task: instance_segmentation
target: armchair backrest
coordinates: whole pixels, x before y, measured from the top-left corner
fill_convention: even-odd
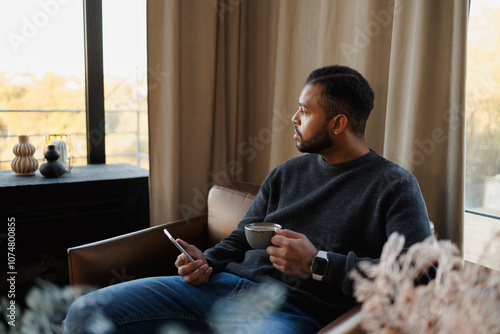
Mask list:
[[[208,197],[208,246],[210,247],[216,244],[223,238],[231,233],[237,226],[237,225],[244,216],[254,199],[260,189],[260,185],[237,181],[230,181],[222,185],[215,185],[210,189]]]

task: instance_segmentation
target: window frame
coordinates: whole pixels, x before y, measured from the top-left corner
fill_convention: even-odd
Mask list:
[[[495,226],[500,222],[500,216],[475,210],[472,208],[467,208],[464,203],[463,239],[462,250],[465,261],[478,265],[500,270],[498,261],[494,260],[497,259],[490,253],[499,247],[492,243],[495,239],[490,239],[492,231],[488,231],[488,227]],[[470,19],[472,0],[469,0],[468,13],[468,21]],[[466,184],[464,184],[464,201],[465,199],[465,192],[467,191]],[[467,173],[467,164],[464,165],[464,173]],[[471,236],[469,233],[475,233]]]
[[[490,214],[474,210],[475,209],[467,209],[467,208],[463,210],[465,214],[470,214],[479,216],[490,219],[496,220],[500,220],[500,216],[498,215]],[[468,0],[468,21],[470,18],[470,11],[472,3],[472,0]],[[464,194],[466,190],[464,184]],[[463,171],[466,172],[466,170]],[[465,220],[464,223],[466,223]]]
[[[104,95],[103,51],[103,29],[102,6],[102,0],[83,0],[84,20],[84,42],[85,64],[85,81],[86,115],[87,137],[87,164],[93,164],[106,163],[105,146],[105,118]]]

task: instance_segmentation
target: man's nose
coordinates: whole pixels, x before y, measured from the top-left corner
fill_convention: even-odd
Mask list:
[[[299,112],[299,110],[297,110],[297,112],[293,115],[292,120],[293,123],[298,124],[300,123],[300,117],[298,116]]]

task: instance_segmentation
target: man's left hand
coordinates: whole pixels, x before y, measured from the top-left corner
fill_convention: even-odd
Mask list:
[[[276,234],[272,239],[273,246],[267,247],[267,252],[270,256],[270,260],[273,264],[274,267],[284,273],[296,276],[302,279],[308,278],[312,276],[310,268],[313,258],[317,255],[318,251],[314,245],[309,240],[306,236],[300,233],[285,229],[277,229]]]

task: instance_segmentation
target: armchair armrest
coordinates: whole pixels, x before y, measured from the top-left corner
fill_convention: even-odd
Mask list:
[[[360,303],[321,329],[317,334],[361,334],[366,333],[361,327],[362,314],[361,305]]]
[[[207,215],[204,214],[196,217],[164,224],[112,238],[68,249],[68,256],[70,285],[89,285],[101,287],[133,279],[152,276],[177,274],[177,270],[174,265],[175,260],[179,254],[178,250],[168,239],[162,231],[166,227],[175,238],[180,238],[195,245],[203,251],[207,246]]]

